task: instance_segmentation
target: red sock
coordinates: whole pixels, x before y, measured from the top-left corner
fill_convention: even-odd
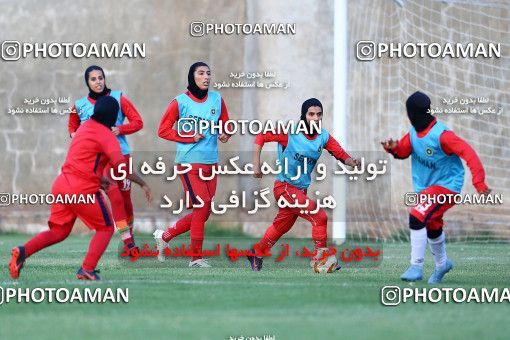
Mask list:
[[[264,235],[259,242],[255,246],[259,251],[264,252],[267,250],[271,249],[273,246],[280,238],[284,233],[283,233],[274,227],[274,225],[271,225],[266,231]]]
[[[52,224],[50,221],[49,224],[51,229],[40,233],[27,242],[24,246],[25,248],[25,253],[26,257],[27,257],[39,251],[56,243],[63,241],[70,233],[72,229],[74,223],[68,223],[64,225],[60,225]]]
[[[132,237],[128,237],[130,238],[122,239],[122,240],[125,246],[129,246],[134,244],[134,241]]]
[[[327,247],[327,225],[325,224],[326,225],[321,225],[313,226],[312,229],[312,238],[316,249],[320,248],[324,248]]]
[[[313,240],[315,249],[322,248],[326,248],[327,246],[327,239],[325,238],[323,239]]]
[[[176,222],[173,226],[169,227],[163,234],[162,237],[163,241],[168,242],[173,238],[177,236],[190,230],[191,224],[192,214],[194,213],[190,213]]]
[[[201,254],[202,250],[203,242],[203,240],[199,240],[193,239],[191,241],[191,245],[193,253],[196,253]],[[200,255],[196,256],[194,256],[192,257],[192,261],[194,261],[198,259],[200,259],[203,257]]]
[[[88,253],[86,255],[82,265],[83,269],[87,271],[91,271],[95,269],[99,260],[106,249],[109,243],[114,231],[112,227],[107,227],[96,231],[94,235],[91,240]]]

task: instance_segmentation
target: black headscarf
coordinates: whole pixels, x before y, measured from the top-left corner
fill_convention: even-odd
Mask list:
[[[304,121],[305,121],[307,128],[309,131],[308,135],[311,136],[315,135],[315,133],[311,133],[310,124],[307,122],[306,117],[306,112],[307,114],[309,108],[315,106],[320,107],[322,112],[323,109],[322,104],[318,99],[314,98],[310,98],[303,102],[301,109],[301,114],[300,119]]]
[[[208,92],[208,88],[207,90],[203,90],[199,88],[195,82],[194,77],[194,73],[197,68],[201,66],[205,66],[209,68],[209,67],[206,63],[202,62],[197,62],[190,66],[188,74],[188,86],[187,88],[196,98],[201,99],[205,98]]]
[[[323,109],[322,104],[318,99],[314,98],[310,98],[303,102],[301,110],[301,120],[305,120],[306,122],[306,113],[307,113],[309,108],[315,106],[317,106],[321,108],[321,112]]]
[[[419,132],[424,130],[435,119],[430,113],[430,106],[431,102],[429,97],[425,94],[418,91],[414,93],[407,99],[406,104],[407,113],[411,123],[415,130]]]
[[[110,96],[103,96],[98,98],[95,104],[94,108],[94,112],[91,118],[110,129],[115,125],[117,118],[119,109],[119,105],[116,99]]]
[[[101,71],[103,75],[103,79],[105,79],[105,75],[103,70],[101,67],[94,65],[88,67],[85,71],[84,77],[85,79],[86,84],[89,89],[89,97],[92,99],[96,100],[101,97],[107,95],[110,90],[106,85],[106,82],[103,90],[101,93],[97,93],[92,90],[89,85],[88,82],[90,72],[94,71],[95,70]]]

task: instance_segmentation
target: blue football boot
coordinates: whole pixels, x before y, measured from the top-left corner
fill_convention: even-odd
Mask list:
[[[438,268],[435,268],[428,281],[428,284],[437,284],[441,283],[444,276],[447,273],[453,268],[453,264],[451,260],[447,259],[444,265]]]
[[[404,281],[412,282],[422,280],[423,278],[423,270],[420,266],[416,265],[410,265],[408,269],[402,274],[400,278]]]

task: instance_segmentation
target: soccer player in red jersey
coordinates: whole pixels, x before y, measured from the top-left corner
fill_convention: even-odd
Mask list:
[[[281,164],[288,164],[288,172],[278,174],[274,187],[274,196],[277,201],[283,196],[287,202],[292,203],[297,202],[301,205],[308,201],[308,205],[304,208],[291,207],[279,208],[278,213],[260,241],[254,246],[254,250],[261,253],[265,253],[279,240],[281,236],[289,231],[299,216],[311,222],[312,228],[312,236],[317,253],[321,254],[322,249],[327,248],[327,214],[322,208],[315,213],[305,213],[305,211],[311,212],[316,210],[318,204],[307,196],[307,190],[311,181],[311,173],[324,149],[337,159],[350,166],[357,166],[360,162],[352,158],[328,132],[323,127],[320,134],[313,132],[310,128],[310,121],[319,122],[323,115],[322,103],[317,99],[311,98],[302,103],[301,114],[301,120],[306,122],[309,129],[307,134],[303,132],[293,132],[289,134],[281,134],[267,133],[256,135],[253,160],[254,170],[254,177],[261,178],[260,161],[260,156],[263,145],[267,142],[278,142],[278,158]],[[253,271],[261,271],[264,258],[256,256],[247,256]],[[298,168],[304,169],[304,160],[307,161],[308,171],[297,178]],[[313,266],[313,259],[310,264]]]
[[[85,72],[85,81],[89,91],[88,95],[76,101],[69,118],[68,125],[69,135],[73,137],[80,125],[91,117],[94,106],[97,99],[103,96],[110,96],[116,99],[119,103],[120,107],[115,125],[111,129],[116,136],[120,144],[122,153],[126,161],[129,161],[131,150],[126,137],[127,135],[132,134],[142,129],[143,125],[142,118],[134,106],[121,91],[115,91],[108,88],[105,83],[105,75],[103,69],[98,66],[94,65],[87,68]],[[111,183],[108,187],[107,193],[112,205],[112,212],[116,227],[127,249],[131,249],[135,247],[133,232],[134,213],[131,197],[131,184],[129,180],[116,181],[110,177],[110,170],[108,166],[105,169],[105,175]],[[124,123],[125,118],[128,118],[128,123]]]
[[[431,101],[428,96],[420,92],[415,92],[406,101],[407,114],[412,125],[409,132],[398,141],[390,139],[381,142],[385,150],[391,154],[397,159],[405,159],[411,156],[412,162],[412,174],[414,191],[420,199],[417,205],[410,210],[409,221],[411,248],[411,259],[409,268],[400,276],[403,281],[417,281],[423,279],[423,266],[427,240],[435,263],[435,268],[427,283],[434,284],[442,282],[443,276],[453,268],[453,262],[447,257],[443,229],[443,214],[454,205],[453,199],[446,198],[460,193],[464,182],[464,168],[460,159],[465,160],[472,174],[472,182],[478,193],[487,194],[491,192],[485,182],[485,172],[481,162],[473,148],[429,113]]]
[[[41,250],[67,238],[71,231],[77,217],[81,219],[91,230],[96,230],[82,265],[77,274],[77,279],[88,280],[100,280],[96,268],[97,264],[108,245],[114,230],[112,217],[105,198],[100,190],[103,171],[108,162],[117,171],[119,165],[125,164],[125,160],[121,152],[119,143],[111,129],[115,124],[119,107],[118,103],[113,97],[103,96],[97,100],[91,119],[82,124],[73,138],[60,175],[56,178],[51,191],[53,195],[94,195],[94,203],[83,203],[73,204],[55,203],[51,205],[50,216],[48,222],[49,230],[40,233],[23,245],[12,248],[12,256],[9,267],[12,278],[17,279],[25,261],[28,257]],[[148,200],[152,201],[152,195],[148,186],[137,176],[133,174],[127,177],[142,187]]]
[[[217,139],[226,144],[230,136],[225,133],[219,135],[213,131],[208,130],[203,133],[199,131],[190,131],[190,135],[186,135],[184,127],[180,124],[186,121],[192,120],[198,125],[199,119],[224,125],[229,119],[226,105],[219,92],[209,91],[211,72],[207,64],[200,62],[192,64],[188,73],[188,91],[176,97],[169,105],[161,120],[158,132],[158,136],[164,139],[176,142],[177,148],[175,163],[179,164],[179,171],[183,168],[182,164],[191,164],[192,170],[180,176],[185,191],[190,200],[187,204],[188,209],[194,204],[193,211],[179,220],[172,226],[165,231],[156,230],[154,236],[160,252],[159,260],[164,261],[165,257],[163,251],[169,241],[173,238],[185,232],[190,231],[191,247],[194,254],[188,267],[210,267],[207,261],[200,256],[204,237],[204,227],[211,211],[211,203],[216,191],[216,175],[213,179],[206,181],[199,177],[199,170],[207,177],[212,176],[212,170],[218,161],[218,152]],[[195,204],[199,202],[197,195],[204,204],[200,207]],[[179,130],[173,128],[176,123]]]

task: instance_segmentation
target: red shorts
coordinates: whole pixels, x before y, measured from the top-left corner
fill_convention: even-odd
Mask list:
[[[193,204],[198,204],[197,196],[205,202],[211,202],[216,192],[217,176],[215,176],[210,180],[203,180],[199,175],[199,171],[202,171],[202,175],[209,178],[212,174],[212,169],[217,164],[196,164],[192,164],[192,169],[184,174],[180,175],[186,197],[186,205],[188,209],[192,207]],[[185,167],[178,165],[177,169],[182,171]]]
[[[49,220],[50,224],[63,225],[69,223],[74,223],[77,217],[81,219],[91,230],[98,230],[113,226],[113,221],[112,217],[106,196],[101,191],[97,191],[94,195],[95,199],[93,203],[68,204],[58,203],[51,204]],[[77,195],[84,194],[80,192],[78,187],[73,185],[72,177],[62,174],[58,176],[53,185],[52,190],[52,195],[65,194],[72,194]]]
[[[410,214],[426,225],[427,229],[432,230],[437,230],[443,227],[443,214],[449,209],[454,206],[453,200],[449,201],[447,200],[443,205],[432,199],[427,201],[421,202],[411,209]],[[419,195],[426,195],[430,197],[436,197],[439,195],[454,195],[456,193],[442,186],[431,186],[419,192]]]
[[[274,188],[274,195],[277,202],[282,195],[286,201],[292,203],[296,201],[300,204],[304,204],[308,201],[307,207],[303,208],[291,207],[279,208],[278,212],[273,221],[273,225],[278,229],[283,231],[288,230],[289,231],[299,216],[307,220],[314,226],[322,226],[327,225],[327,215],[321,207],[316,213],[308,213],[305,211],[315,211],[317,207],[317,203],[308,197],[306,189],[300,189],[286,182],[275,181]]]

